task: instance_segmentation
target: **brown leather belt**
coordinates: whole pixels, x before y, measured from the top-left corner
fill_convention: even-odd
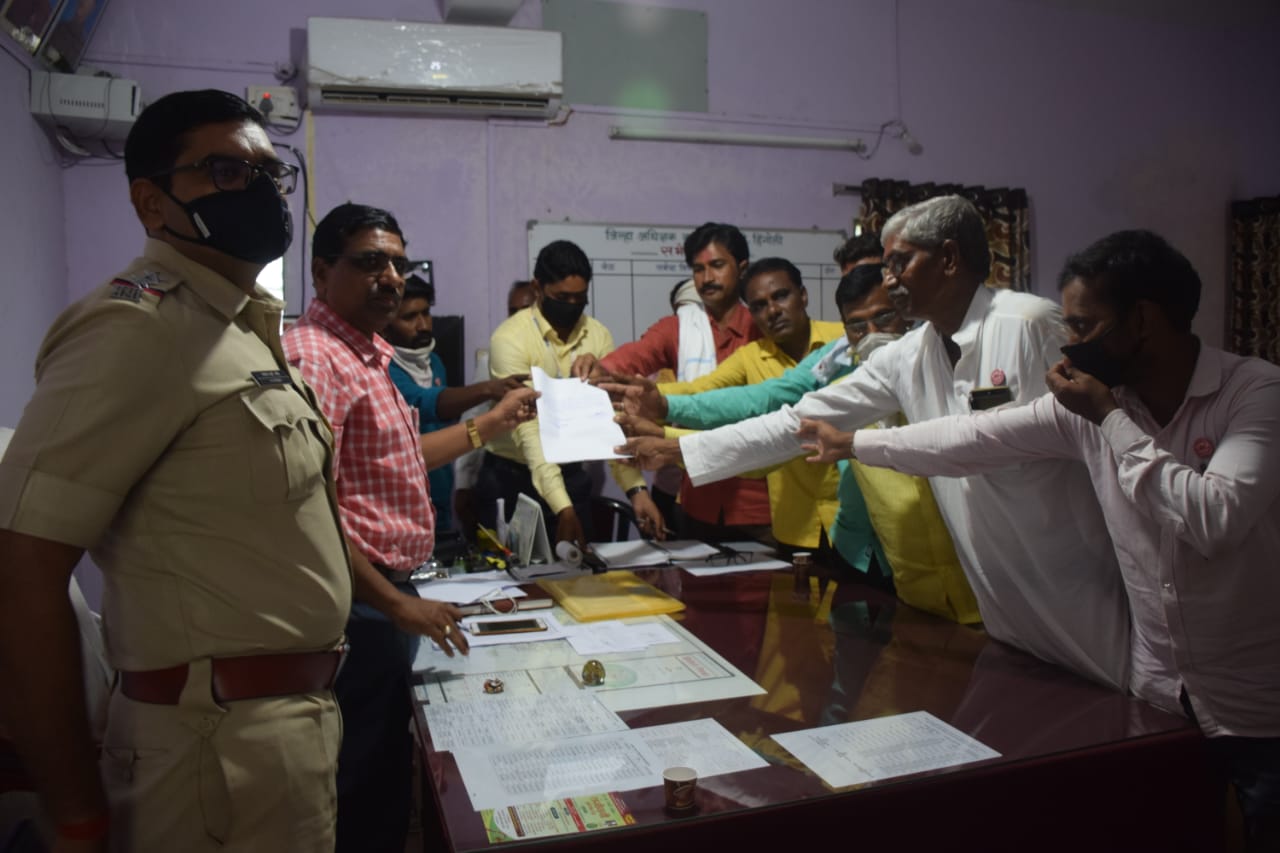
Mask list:
[[[345,644],[341,649],[319,652],[282,653],[212,659],[212,693],[216,701],[226,702],[300,694],[329,689],[335,682],[347,650]],[[188,664],[145,671],[119,671],[121,693],[135,701],[153,704],[177,705],[188,678]]]

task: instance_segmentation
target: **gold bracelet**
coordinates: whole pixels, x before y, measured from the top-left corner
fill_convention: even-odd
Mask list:
[[[475,418],[470,418],[465,421],[465,426],[470,443],[472,447],[477,449],[481,448],[484,444],[478,429]]]

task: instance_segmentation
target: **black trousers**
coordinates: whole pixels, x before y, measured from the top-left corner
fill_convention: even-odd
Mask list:
[[[515,509],[518,495],[523,493],[537,500],[542,509],[548,535],[555,542],[557,518],[535,489],[528,467],[486,451],[475,486],[478,522],[492,530],[496,528],[497,500],[502,498],[507,521]],[[559,465],[565,486],[587,541],[593,541],[591,498],[592,492],[592,479],[587,467],[581,463]]]
[[[413,742],[408,728],[412,711],[410,695],[410,669],[419,639],[400,632],[383,614],[366,604],[355,602],[346,629],[350,650],[333,690],[343,717],[343,735],[337,771],[338,809],[335,850],[340,853],[403,853],[411,808]],[[411,584],[395,584],[400,591],[417,596]]]

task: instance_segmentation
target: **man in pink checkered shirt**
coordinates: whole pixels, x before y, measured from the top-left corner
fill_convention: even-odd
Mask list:
[[[408,729],[408,677],[419,634],[428,636],[449,654],[468,651],[457,621],[461,614],[453,605],[418,598],[407,576],[432,555],[435,519],[429,496],[427,472],[533,416],[532,390],[512,391],[490,411],[467,422],[419,437],[418,412],[408,407],[387,373],[393,349],[380,335],[399,307],[409,264],[400,227],[390,212],[349,202],[334,209],[318,224],[313,238],[312,269],[316,293],[301,320],[283,336],[286,356],[312,387],[334,433],[334,473],[342,525],[351,552],[356,600],[346,630],[352,650],[334,689],[344,718],[344,739],[339,757],[337,850],[403,850],[409,812],[411,751]]]

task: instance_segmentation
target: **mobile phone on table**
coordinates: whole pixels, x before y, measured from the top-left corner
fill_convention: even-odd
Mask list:
[[[476,636],[489,636],[519,633],[547,631],[546,622],[540,619],[522,619],[520,620],[508,620],[476,621],[470,624],[469,631]]]

